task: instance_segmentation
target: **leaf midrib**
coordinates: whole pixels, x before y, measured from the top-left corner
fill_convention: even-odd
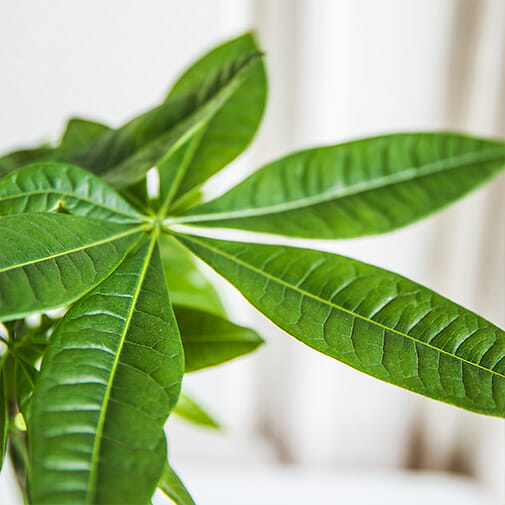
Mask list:
[[[87,490],[88,488],[86,503],[92,505],[95,503],[99,461],[99,455],[107,410],[110,399],[112,387],[115,377],[116,371],[120,361],[120,357],[135,310],[136,306],[145,278],[150,262],[151,257],[157,240],[157,234],[155,230],[152,235],[147,253],[142,267],[124,326],[111,370],[100,412],[92,452]]]
[[[76,200],[82,201],[107,210],[111,212],[129,217],[139,221],[142,216],[139,214],[134,214],[118,209],[114,207],[110,207],[102,203],[97,202],[94,200],[78,195],[78,194],[51,188],[47,190],[37,190],[5,196],[0,196],[0,202],[37,195],[44,194],[52,194],[64,196],[72,198]]]
[[[411,336],[407,334],[361,315],[316,295],[291,284],[262,270],[218,249],[196,239],[192,236],[184,235],[187,240],[192,241],[211,251],[244,267],[284,286],[289,289],[296,291],[303,296],[311,298],[325,305],[327,305],[354,317],[410,340],[414,342],[451,357],[462,362],[495,375],[501,378],[505,379],[505,375],[491,369],[458,356],[457,355]]]
[[[96,247],[100,245],[108,243],[147,229],[148,225],[142,225],[144,226],[139,226],[125,232],[110,236],[104,239],[60,252],[47,256],[2,268],[0,268],[0,273],[32,265],[67,255],[84,250]]]
[[[471,153],[447,160],[423,165],[421,170],[417,167],[412,167],[390,175],[348,186],[330,190],[319,194],[273,205],[243,209],[235,211],[213,212],[206,214],[192,214],[171,218],[167,221],[171,224],[179,224],[203,221],[211,221],[253,217],[302,209],[302,208],[341,199],[394,185],[412,181],[459,168],[464,168],[473,164],[481,164],[496,161],[505,160],[505,149],[499,148],[487,152],[484,158],[481,153]]]

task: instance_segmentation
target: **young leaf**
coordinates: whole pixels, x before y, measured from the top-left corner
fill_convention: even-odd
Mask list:
[[[220,425],[205,410],[190,397],[183,393],[181,393],[176,406],[173,412],[176,415],[192,423],[197,425],[220,430]]]
[[[144,504],[149,501],[162,472],[166,451],[163,425],[178,398],[183,371],[183,356],[181,343],[165,285],[158,281],[163,274],[155,237],[144,240],[106,280],[74,305],[65,316],[53,335],[43,360],[32,405],[32,421],[29,431],[32,466],[30,484],[32,502],[38,504]]]
[[[253,138],[261,121],[266,102],[267,88],[265,69],[262,61],[258,60],[246,77],[222,107],[202,130],[191,147],[191,151],[187,157],[184,175],[177,190],[173,195],[174,199],[188,191],[197,188],[211,176],[227,165],[245,149]],[[224,66],[232,64],[251,53],[260,50],[252,33],[247,33],[217,47],[202,57],[182,75],[170,92],[168,99],[184,93],[201,85],[211,74],[216,72]],[[169,171],[165,161],[160,173],[162,180],[162,196],[167,196],[167,190],[163,190],[165,173]]]
[[[0,215],[5,215],[32,212],[47,212],[61,209],[71,214],[100,219],[111,222],[128,223],[139,222],[143,217],[114,190],[97,177],[81,168],[67,164],[51,162],[43,162],[30,165],[22,168],[0,182]]]
[[[175,313],[184,347],[185,359],[185,369],[186,373],[217,365],[253,351],[263,343],[263,339],[253,330],[235,324],[227,320],[210,313],[185,307],[174,307]]]
[[[168,463],[166,463],[162,476],[158,484],[160,490],[177,505],[195,505],[195,503],[188,492],[183,483]]]
[[[158,241],[160,249],[165,276],[173,305],[190,307],[214,313],[220,316],[225,316],[225,311],[217,291],[198,265],[193,255],[174,238],[166,235],[161,235]]]
[[[260,57],[260,53],[254,52],[222,68],[199,86],[182,94],[178,94],[157,107],[136,118],[117,130],[107,131],[89,146],[65,160],[101,175],[105,181],[117,188],[123,188],[131,185],[144,177],[147,171],[168,156],[189,138],[207,124],[249,74]]]
[[[186,223],[195,222],[203,226],[231,228],[305,238],[340,239],[387,232],[416,221],[455,201],[482,184],[503,169],[505,162],[505,143],[480,139],[449,133],[414,133],[390,135],[361,140],[340,145],[307,150],[293,154],[267,165],[222,196],[202,206],[190,210],[177,222]]]
[[[179,236],[181,241],[239,289],[254,306],[285,331],[317,350],[377,378],[423,395],[483,414],[505,417],[505,333],[489,322],[426,288],[398,275],[349,258],[319,251],[287,247],[230,242],[190,236]]]
[[[107,222],[89,218],[56,214],[33,213],[0,217],[0,319],[5,321],[19,318],[31,313],[54,309],[74,301],[96,285],[116,267],[139,239],[143,228]]]

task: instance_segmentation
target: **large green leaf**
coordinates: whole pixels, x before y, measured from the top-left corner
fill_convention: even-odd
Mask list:
[[[215,429],[220,429],[220,426],[212,416],[192,398],[186,394],[181,393],[176,406],[173,412],[176,415],[192,423],[197,425]]]
[[[188,191],[197,188],[211,176],[228,164],[246,148],[254,136],[261,121],[266,102],[267,90],[266,75],[263,63],[260,59],[222,107],[202,130],[196,138],[191,140],[182,150],[185,157],[184,175],[172,197],[177,198]],[[208,77],[225,66],[233,64],[251,53],[258,51],[258,46],[254,37],[250,32],[217,47],[202,57],[184,73],[171,90],[168,99],[182,95],[195,87],[202,85]],[[160,170],[162,182],[162,198],[168,194],[168,189],[164,189],[166,183],[162,180],[166,177],[165,172],[176,173],[170,170],[173,160],[167,160]],[[175,158],[180,158],[181,152]]]
[[[356,237],[369,234],[383,233],[416,221],[456,200],[482,184],[504,168],[505,160],[505,145],[501,142],[479,139],[451,133],[414,133],[391,135],[361,140],[340,145],[307,150],[293,154],[267,165],[219,198],[189,211],[177,221],[207,226],[231,228],[299,237],[331,239]]]
[[[398,275],[352,259],[324,252],[296,248],[223,241],[199,237],[179,236],[187,246],[239,289],[254,306],[285,331],[317,350],[377,378],[441,401],[484,414],[505,417],[505,333],[489,322],[426,288]]]
[[[224,316],[225,311],[217,291],[196,262],[196,258],[184,247],[172,237],[163,234],[159,239],[159,244],[165,276],[171,299],[174,305],[191,307]]]
[[[90,145],[65,160],[103,176],[106,181],[115,187],[123,188],[133,184],[145,176],[146,172],[161,161],[207,124],[249,74],[261,56],[258,52],[253,52],[230,64],[224,66],[198,86],[175,96],[157,107],[134,119],[119,129],[106,132]]]
[[[65,316],[53,335],[43,360],[32,405],[32,421],[29,431],[32,466],[30,485],[33,504],[147,504],[161,475],[166,454],[163,425],[178,398],[183,371],[183,356],[181,343],[165,284],[158,281],[164,275],[154,237],[144,240],[113,274],[73,306]]]
[[[30,313],[43,311],[56,308],[72,302],[96,285],[116,267],[139,239],[142,228],[82,217],[59,214],[35,213],[0,217],[0,319],[5,321],[20,318]]]
[[[184,348],[185,358],[185,371],[190,372],[217,365],[253,351],[263,343],[263,339],[252,329],[240,326],[218,316],[207,312],[186,307],[178,307],[174,308]]]
[[[196,505],[183,483],[168,463],[166,463],[162,476],[158,484],[158,486],[163,492],[169,498],[177,505]]]
[[[0,215],[4,215],[31,212],[46,212],[56,210],[63,210],[71,214],[101,219],[111,222],[130,223],[142,220],[142,216],[114,190],[94,175],[78,167],[61,163],[43,162],[30,165],[22,168],[0,182]]]

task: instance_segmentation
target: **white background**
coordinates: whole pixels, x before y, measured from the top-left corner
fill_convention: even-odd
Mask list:
[[[210,47],[249,28],[255,28],[265,50],[270,82],[269,103],[264,124],[252,149],[212,184],[209,191],[221,191],[260,165],[291,150],[385,132],[427,129],[450,129],[503,138],[505,131],[505,0],[191,0],[179,1],[73,0],[0,0],[0,149],[4,150],[58,137],[68,116],[80,115],[116,126],[160,100],[183,67]],[[186,387],[210,409],[226,428],[225,434],[213,434],[171,422],[168,430],[172,458],[203,504],[222,503],[245,504],[259,496],[277,496],[261,503],[295,503],[313,488],[326,490],[316,499],[319,504],[344,502],[367,503],[404,503],[407,496],[442,503],[485,503],[473,493],[487,492],[491,504],[504,504],[505,446],[504,422],[471,414],[407,393],[358,373],[293,341],[250,308],[231,287],[222,287],[237,321],[256,327],[269,343],[254,356],[188,377]],[[342,252],[403,274],[435,289],[503,326],[505,181],[503,176],[493,187],[481,190],[439,215],[389,236],[338,243],[319,242],[311,246]],[[410,468],[462,472],[472,490],[462,481],[411,478],[401,470]],[[6,471],[0,481],[0,503],[8,503],[6,477]],[[282,471],[283,463],[296,470]]]

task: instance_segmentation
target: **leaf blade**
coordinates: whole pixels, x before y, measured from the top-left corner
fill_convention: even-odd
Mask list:
[[[229,242],[185,235],[180,240],[238,288],[251,303],[282,329],[313,348],[372,376],[414,392],[482,414],[505,417],[505,333],[491,323],[422,286],[396,274],[344,257],[324,252],[287,247]]]
[[[71,214],[105,220],[110,222],[127,223],[137,223],[142,220],[142,216],[116,192],[97,177],[90,173],[78,167],[66,164],[53,162],[45,162],[25,166],[8,177],[0,181],[0,215],[6,215],[30,212],[49,212],[62,208]]]
[[[501,142],[484,140],[451,133],[414,133],[388,135],[298,152],[268,164],[221,197],[186,212],[176,222],[185,223],[197,223],[201,226],[231,228],[304,238],[341,239],[387,232],[412,223],[452,203],[482,184],[501,170],[505,163],[505,145]]]
[[[181,480],[168,463],[166,463],[163,473],[158,486],[168,498],[169,498],[177,505],[195,505],[195,503]]]
[[[177,401],[183,372],[182,347],[165,285],[158,282],[161,264],[155,240],[150,238],[137,247],[112,275],[70,309],[53,336],[43,361],[32,406],[32,425],[29,433],[33,464],[30,495],[35,503],[95,504],[118,503],[146,503],[151,497],[162,471],[166,452],[163,424]],[[76,442],[84,449],[79,452],[74,450]]]
[[[142,227],[108,223],[94,219],[58,214],[41,214],[36,213],[7,216],[0,218],[0,320],[6,321],[19,318],[31,313],[57,308],[75,300],[97,284],[119,264],[138,240],[143,232]]]
[[[219,430],[221,428],[218,422],[202,407],[192,398],[186,394],[182,393],[181,394],[173,413],[179,417],[183,418],[185,420],[197,425]]]

